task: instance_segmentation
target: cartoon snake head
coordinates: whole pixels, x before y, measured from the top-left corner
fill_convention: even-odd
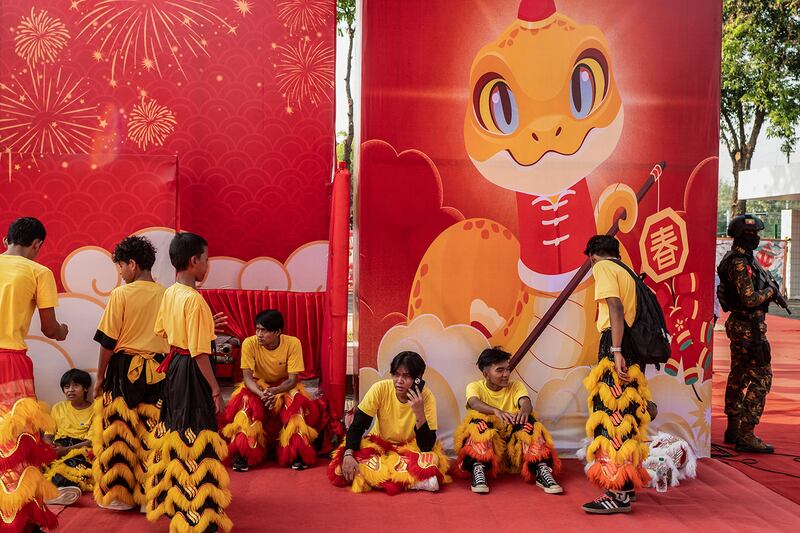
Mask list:
[[[475,166],[486,179],[504,188],[533,195],[553,195],[570,187],[586,176],[610,156],[618,143],[623,123],[623,107],[614,77],[607,42],[597,26],[578,24],[555,10],[554,0],[522,0],[517,19],[498,38],[481,49],[471,66],[470,81],[473,94],[466,113],[464,132],[466,149]]]

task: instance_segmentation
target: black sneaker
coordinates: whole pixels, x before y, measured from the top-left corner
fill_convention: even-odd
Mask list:
[[[303,470],[307,469],[307,465],[302,461],[301,460],[297,460],[291,464],[291,468],[294,470]]]
[[[627,495],[630,502],[636,502],[637,500],[637,496],[635,490],[627,490],[629,491],[624,491]]]
[[[627,513],[631,511],[631,505],[629,497],[626,493],[613,493],[609,490],[605,495],[583,505],[582,508],[585,512],[592,514],[606,514]]]
[[[246,472],[250,469],[247,460],[242,456],[237,456],[234,460],[232,465],[232,469],[237,472]]]
[[[552,468],[545,463],[538,463],[536,466],[536,485],[544,490],[545,493],[550,494],[559,494],[563,493],[563,489],[555,480],[552,474]]]
[[[472,471],[471,490],[476,493],[484,494],[489,493],[489,488],[486,479],[485,470],[485,466],[481,463],[476,462],[473,466]]]

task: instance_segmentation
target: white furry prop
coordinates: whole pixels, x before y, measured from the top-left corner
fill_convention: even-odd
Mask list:
[[[656,485],[656,470],[659,464],[659,460],[662,456],[671,473],[670,485],[676,488],[681,480],[696,477],[697,459],[694,452],[685,440],[667,433],[658,433],[650,443],[650,452],[648,458],[644,461],[643,465],[651,476],[651,487]]]

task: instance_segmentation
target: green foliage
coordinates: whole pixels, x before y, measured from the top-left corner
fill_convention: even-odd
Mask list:
[[[721,115],[721,135],[733,163],[734,190],[731,199],[734,205],[737,199],[738,172],[749,169],[758,136],[762,127],[766,123],[769,136],[783,139],[786,151],[796,142],[794,132],[800,118],[800,0],[723,0]]]
[[[356,11],[356,0],[337,0],[337,23],[339,35],[344,37],[344,31],[355,27]]]

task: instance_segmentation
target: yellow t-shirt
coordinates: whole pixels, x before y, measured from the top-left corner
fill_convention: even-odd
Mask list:
[[[58,305],[57,289],[54,277],[50,269],[24,257],[6,254],[0,254],[0,308],[2,315],[0,322],[0,348],[12,350],[26,350],[27,346],[24,339],[28,332],[35,308],[44,309],[53,308]]]
[[[362,411],[374,419],[374,424],[369,434],[378,436],[396,444],[407,442],[415,437],[416,418],[408,402],[402,403],[398,400],[392,379],[388,379],[377,382],[369,389],[358,407]],[[422,392],[426,420],[430,429],[434,431],[438,429],[436,403],[435,398],[428,388],[424,388]]]
[[[617,297],[622,301],[626,323],[631,326],[636,316],[636,285],[634,280],[625,269],[610,260],[602,260],[595,263],[592,269],[595,282],[595,299],[598,303],[597,329],[601,332],[611,327],[608,306],[605,299],[611,297]]]
[[[112,291],[103,315],[97,329],[105,336],[116,341],[115,351],[123,351],[133,354],[165,353],[170,350],[167,341],[162,337],[156,335],[154,331],[155,322],[165,290],[163,286],[155,282],[138,280],[118,287]]]
[[[215,339],[213,315],[208,305],[202,296],[196,289],[179,283],[175,283],[165,291],[155,322],[154,330],[156,335],[166,338],[169,345],[188,350],[192,357],[211,353],[211,343]]]
[[[92,422],[94,410],[91,405],[84,409],[80,410],[73,407],[70,401],[66,400],[55,404],[50,411],[55,424],[55,440],[66,437],[84,440],[88,440],[88,435]]]
[[[290,335],[281,334],[279,346],[273,351],[259,345],[256,335],[246,338],[242,344],[241,355],[241,368],[252,370],[255,378],[260,379],[268,383],[273,383],[285,380],[289,374],[299,373],[305,370],[301,344],[299,339]]]
[[[467,384],[466,393],[467,402],[471,397],[475,397],[482,402],[490,406],[506,412],[516,412],[520,410],[519,403],[520,399],[530,396],[524,384],[518,381],[509,382],[509,386],[497,391],[490,390],[485,379]]]

